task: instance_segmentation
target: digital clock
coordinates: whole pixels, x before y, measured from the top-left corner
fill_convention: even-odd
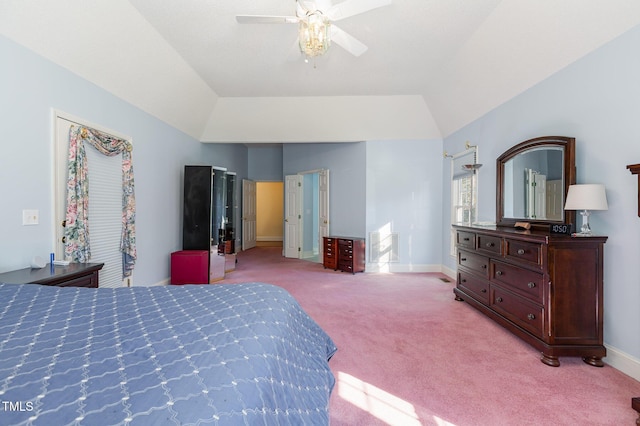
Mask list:
[[[550,227],[550,234],[555,235],[571,235],[573,232],[573,224],[569,223],[567,224],[551,224]]]

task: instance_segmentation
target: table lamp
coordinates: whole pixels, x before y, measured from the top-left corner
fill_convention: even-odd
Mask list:
[[[580,232],[576,234],[579,236],[590,236],[592,233],[589,223],[590,210],[608,210],[608,207],[604,185],[600,184],[577,184],[569,186],[564,210],[579,210],[583,218],[583,223]]]

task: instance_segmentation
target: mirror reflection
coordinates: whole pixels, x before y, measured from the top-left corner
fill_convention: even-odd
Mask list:
[[[546,146],[528,150],[517,155],[504,163],[504,191],[503,196],[504,218],[540,220],[563,220],[564,188],[563,176],[564,150],[563,146]]]

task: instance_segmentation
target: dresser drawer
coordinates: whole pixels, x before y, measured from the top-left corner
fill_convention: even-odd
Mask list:
[[[353,247],[353,240],[349,239],[339,239],[338,242],[339,247],[341,250],[350,248],[351,250]]]
[[[537,303],[543,304],[543,275],[517,266],[497,261],[491,261],[490,276],[491,281],[498,282],[509,289],[528,298]]]
[[[542,244],[531,242],[514,240],[510,239],[505,239],[506,246],[505,255],[506,259],[515,261],[526,264],[542,267]]]
[[[325,253],[323,261],[323,266],[326,268],[333,269],[337,269],[337,258],[334,256],[329,256]]]
[[[475,234],[471,232],[457,231],[456,234],[456,245],[460,247],[471,249],[475,249]]]
[[[459,270],[458,275],[458,280],[457,284],[459,288],[463,289],[464,291],[483,303],[488,304],[489,302],[489,282],[473,275]]]
[[[345,272],[349,272],[353,273],[354,271],[353,262],[346,262],[340,261],[339,266],[338,264],[340,270]]]
[[[338,257],[337,240],[332,237],[323,237],[323,264],[324,268],[328,268],[336,270],[338,262],[337,261]]]
[[[480,274],[485,277],[489,279],[489,258],[484,256],[462,250],[458,250],[458,265],[469,269]]]
[[[523,298],[515,294],[493,285],[491,287],[491,308],[516,324],[541,338],[544,328],[544,309],[540,306],[530,302]]]
[[[476,236],[477,246],[477,250],[490,254],[501,255],[502,253],[502,238],[488,235],[479,234]]]

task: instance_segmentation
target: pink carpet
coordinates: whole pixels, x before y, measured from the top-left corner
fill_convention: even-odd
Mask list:
[[[321,264],[282,258],[280,247],[258,247],[239,254],[237,268],[220,283],[233,283],[257,281],[275,284],[287,289],[335,341],[338,351],[329,363],[337,379],[330,406],[332,425],[513,425],[634,425],[637,414],[631,407],[631,397],[640,396],[640,383],[609,366],[598,368],[587,365],[578,358],[560,358],[561,366],[555,369],[541,363],[537,352],[466,304],[453,300],[453,282],[443,282],[444,275],[435,273],[407,274],[384,274],[362,273],[354,275],[324,269]]]

